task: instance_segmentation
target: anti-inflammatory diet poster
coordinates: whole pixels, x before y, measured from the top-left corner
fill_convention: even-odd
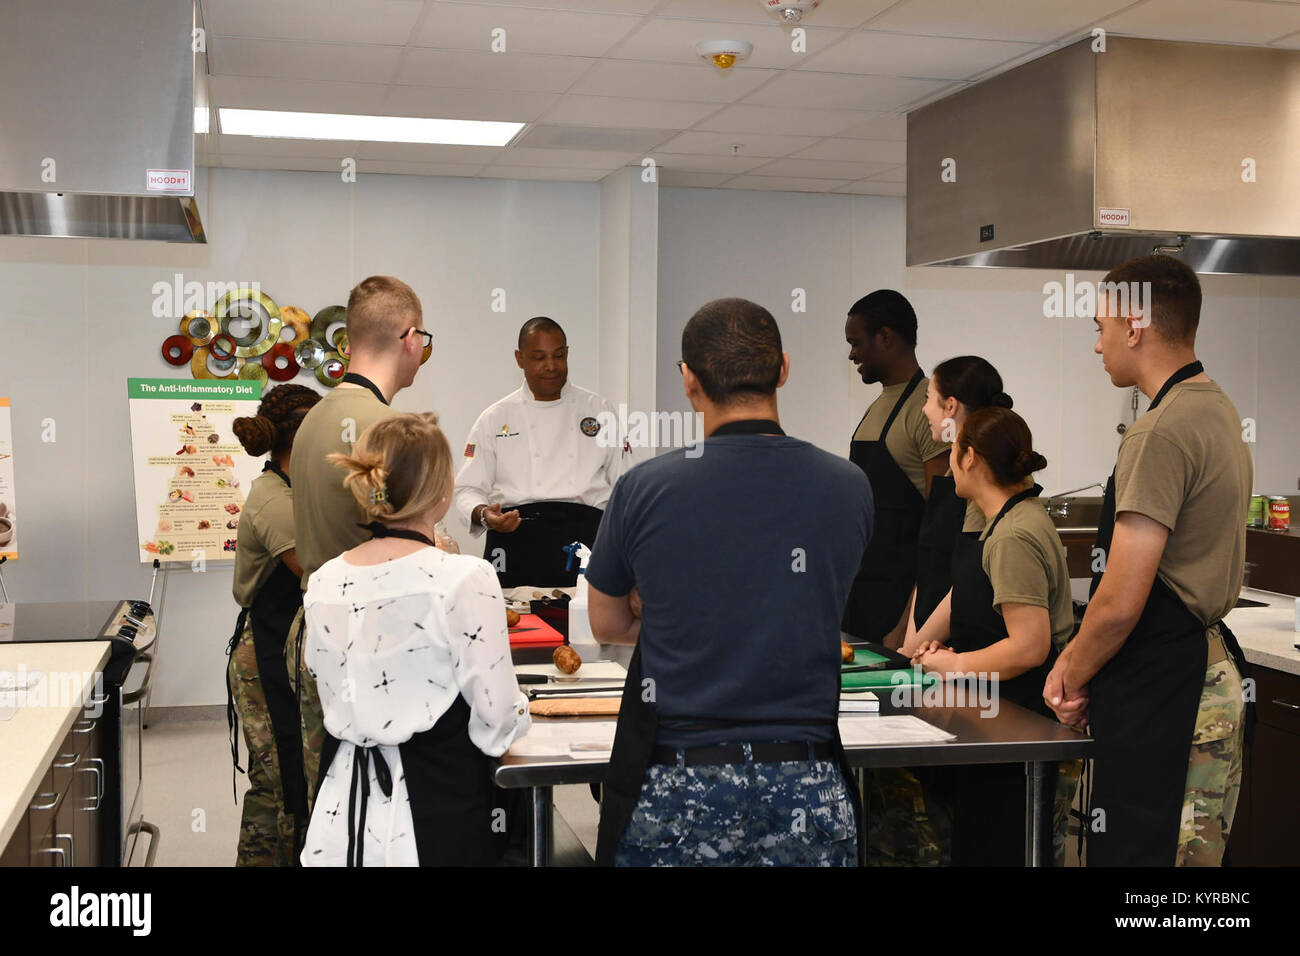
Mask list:
[[[234,418],[254,415],[261,397],[261,382],[233,380],[131,379],[128,383],[139,552],[141,563],[162,562],[190,563],[201,558],[207,561],[233,558],[238,527],[247,490],[262,468],[262,460],[246,455],[234,434],[232,425]]]
[[[16,506],[13,464],[13,449],[10,400],[0,396],[0,556],[12,560],[18,557]]]

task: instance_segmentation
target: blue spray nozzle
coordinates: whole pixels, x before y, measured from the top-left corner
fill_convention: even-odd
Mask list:
[[[580,541],[576,541],[561,548],[568,556],[566,563],[566,571],[572,570],[574,566],[574,561],[578,560],[580,569],[583,567],[584,551],[589,555],[585,545]]]

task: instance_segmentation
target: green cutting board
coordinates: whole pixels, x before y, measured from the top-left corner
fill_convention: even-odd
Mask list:
[[[919,670],[908,668],[901,668],[847,673],[842,673],[841,684],[842,690],[886,688],[922,682],[922,686],[929,686],[937,680],[933,675],[923,675]],[[887,659],[883,656],[867,650],[855,650],[855,665],[878,663]],[[895,683],[895,675],[901,673],[908,674],[909,680]]]

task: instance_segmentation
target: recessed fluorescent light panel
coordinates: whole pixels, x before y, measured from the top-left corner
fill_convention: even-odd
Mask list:
[[[524,123],[319,113],[219,108],[220,130],[224,134],[262,137],[349,141],[412,143],[500,147],[508,144],[523,127]]]

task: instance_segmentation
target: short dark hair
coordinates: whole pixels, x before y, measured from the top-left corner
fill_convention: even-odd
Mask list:
[[[537,316],[527,320],[520,328],[517,347],[522,351],[526,337],[534,332],[559,332],[561,336],[564,336],[567,344],[567,337],[559,324],[549,317],[543,316]]]
[[[682,332],[681,357],[699,381],[706,396],[717,406],[731,404],[749,397],[755,398],[773,395],[780,379],[783,357],[782,344],[778,326],[770,312],[756,303],[740,298],[724,298],[708,302],[693,315]]]
[[[914,348],[917,342],[917,318],[911,303],[900,293],[891,289],[880,289],[861,298],[848,310],[848,315],[860,318],[865,324],[869,335],[875,335],[883,328],[889,328]]]
[[[934,367],[932,374],[942,398],[955,398],[969,410],[993,406],[1012,408],[1013,404],[1011,397],[1005,393],[1002,379],[996,369],[986,360],[978,356],[958,356],[940,363]]]
[[[1154,254],[1129,260],[1106,274],[1103,283],[1120,283],[1130,287],[1131,283],[1150,283],[1150,296],[1153,302],[1144,302],[1143,307],[1150,316],[1151,325],[1166,342],[1181,344],[1194,344],[1202,302],[1202,290],[1196,273],[1183,261],[1168,255]]]

